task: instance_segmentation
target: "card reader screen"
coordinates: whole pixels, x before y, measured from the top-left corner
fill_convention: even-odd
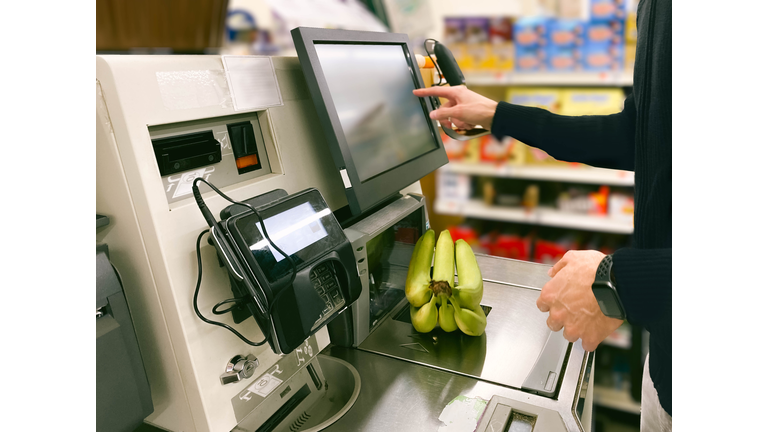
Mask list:
[[[328,235],[319,219],[331,213],[329,208],[316,212],[310,203],[306,202],[275,216],[269,217],[263,221],[271,240],[286,254],[292,255]],[[270,250],[275,260],[279,262],[285,258],[282,254],[270,246],[269,242],[265,239],[251,246],[252,252],[265,247]],[[263,238],[261,226],[257,221],[256,226]]]
[[[274,205],[260,211],[269,238],[286,254],[292,257],[290,261],[272,246],[264,234],[258,218],[253,212],[236,219],[235,239],[244,254],[250,255],[247,259],[251,266],[256,265],[270,282],[274,282],[292,273],[291,260],[295,263],[298,272],[305,264],[320,258],[346,239],[344,234],[330,209],[317,191],[313,191]]]

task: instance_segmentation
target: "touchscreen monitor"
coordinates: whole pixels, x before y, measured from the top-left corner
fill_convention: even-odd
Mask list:
[[[437,149],[438,145],[433,138],[427,115],[418,98],[413,95],[415,87],[412,72],[406,59],[406,53],[401,45],[379,45],[316,43],[315,48],[345,137],[361,183],[426,153]]]
[[[398,192],[448,162],[436,122],[429,119],[429,112],[433,109],[429,98],[419,98],[412,94],[414,89],[423,87],[421,75],[406,34],[298,27],[291,31],[302,69],[328,145],[344,185],[351,214],[356,216],[371,211],[396,196]]]

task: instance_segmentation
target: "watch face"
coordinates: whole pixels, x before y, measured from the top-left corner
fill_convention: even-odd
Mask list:
[[[606,285],[597,285],[593,287],[593,292],[600,308],[604,315],[613,318],[623,318],[623,310],[616,297],[615,291],[610,287]]]

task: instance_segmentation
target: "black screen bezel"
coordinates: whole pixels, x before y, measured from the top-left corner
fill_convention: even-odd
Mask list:
[[[267,270],[256,258],[249,246],[263,239],[260,232],[256,226],[259,222],[257,216],[249,211],[232,217],[228,222],[229,230],[237,234],[233,236],[243,256],[258,279],[263,278],[269,285],[276,285],[283,279],[289,277],[291,273],[291,265],[289,260],[285,258]],[[320,220],[327,232],[327,236],[290,255],[299,271],[335,248],[346,239],[342,229],[336,220],[332,212],[322,218]],[[265,208],[257,208],[263,220],[305,203],[317,205],[330,210],[319,191],[311,189],[272,203]],[[274,272],[278,267],[283,270]]]
[[[415,62],[415,55],[410,46],[408,36],[404,34],[297,27],[291,31],[302,69],[328,144],[337,168],[346,171],[349,183],[345,190],[352,215],[358,215],[374,207],[441,166],[447,164],[448,160],[436,122],[429,118],[429,113],[434,109],[429,98],[419,98],[430,131],[436,145],[434,149],[375,176],[361,182],[342,127],[315,48],[315,44],[398,45],[402,47],[405,60],[411,72],[415,89],[424,87],[419,69]]]

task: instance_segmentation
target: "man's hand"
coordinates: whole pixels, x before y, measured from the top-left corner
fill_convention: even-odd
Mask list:
[[[448,100],[440,107],[430,113],[430,118],[438,120],[443,126],[448,128],[452,127],[451,123],[455,124],[458,128],[467,130],[479,125],[490,131],[492,122],[498,102],[493,101],[470,90],[463,86],[444,87],[440,86],[427,88],[414,90],[414,94],[418,97],[436,96]]]
[[[550,312],[546,323],[550,329],[556,332],[563,328],[563,336],[570,342],[574,342],[580,338],[584,349],[589,352],[595,350],[599,343],[608,336],[622,324],[622,320],[606,317],[601,311],[592,291],[591,285],[594,281],[597,268],[605,255],[597,251],[568,251],[549,271],[549,276],[553,278],[545,284],[537,301],[537,307],[543,312]]]

